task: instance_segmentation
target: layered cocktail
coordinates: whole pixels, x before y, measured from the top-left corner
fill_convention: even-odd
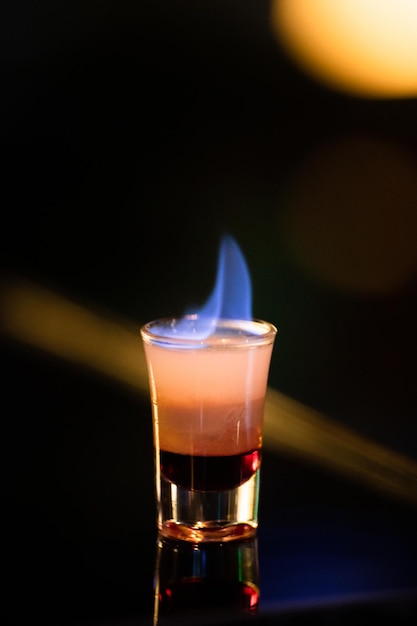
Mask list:
[[[219,319],[206,322],[195,315],[187,318],[158,320],[145,325],[141,330],[148,368],[153,415],[158,519],[158,529],[163,536],[196,542],[205,541],[225,541],[254,536],[258,523],[259,476],[261,461],[264,402],[271,355],[277,329],[270,323],[254,320]]]

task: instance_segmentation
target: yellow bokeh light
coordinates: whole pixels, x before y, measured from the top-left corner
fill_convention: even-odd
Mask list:
[[[315,78],[337,89],[365,97],[417,97],[417,1],[411,0],[271,0],[271,25],[283,47]]]
[[[401,290],[412,281],[417,269],[417,163],[413,156],[396,144],[362,136],[337,138],[322,145],[310,154],[289,179],[286,190],[286,219],[280,215],[279,230],[295,262],[306,274],[329,287],[352,293],[387,294]]]

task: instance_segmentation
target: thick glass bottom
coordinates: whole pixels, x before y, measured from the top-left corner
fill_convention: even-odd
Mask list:
[[[250,479],[233,489],[215,492],[211,491],[207,492],[186,489],[161,477],[158,511],[158,528],[161,535],[168,538],[196,543],[205,542],[225,542],[250,538],[257,534],[258,518],[259,468]]]

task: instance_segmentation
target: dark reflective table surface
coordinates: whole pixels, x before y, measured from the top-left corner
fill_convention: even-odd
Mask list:
[[[259,534],[254,542],[199,547],[158,541],[154,527],[153,460],[150,408],[148,402],[132,391],[53,358],[4,341],[2,348],[3,379],[3,450],[5,482],[3,552],[5,578],[3,610],[6,624],[20,624],[35,619],[46,625],[135,625],[158,623],[260,623],[349,623],[353,619],[377,618],[380,623],[413,623],[417,604],[417,512],[414,506],[300,459],[265,452],[262,470]]]
[[[258,547],[256,539],[223,543],[207,543],[197,545],[185,542],[177,542],[160,538],[158,542],[155,575],[155,591],[154,620],[159,624],[170,623],[174,618],[200,621],[202,617],[210,622],[220,619],[253,616],[258,612],[260,594],[259,579]]]

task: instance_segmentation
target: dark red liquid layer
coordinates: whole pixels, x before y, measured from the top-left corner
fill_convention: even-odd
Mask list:
[[[160,462],[161,472],[166,479],[186,489],[202,491],[220,491],[234,489],[252,477],[259,468],[261,461],[261,450],[257,449],[245,453],[229,456],[192,456],[163,451],[160,452]]]

